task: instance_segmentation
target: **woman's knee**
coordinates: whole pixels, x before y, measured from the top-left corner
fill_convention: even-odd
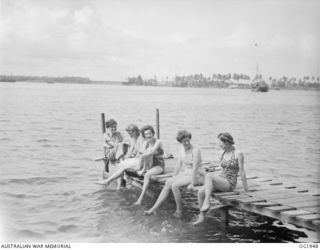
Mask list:
[[[167,180],[165,184],[166,187],[170,187],[170,189],[173,182],[172,178],[171,178]]]
[[[144,176],[144,179],[150,179],[152,175],[152,173],[151,173],[148,171],[147,171]]]
[[[211,182],[213,177],[212,174],[209,173],[205,175],[205,182]]]
[[[171,185],[172,192],[173,191],[179,191],[180,186],[177,184],[173,182]]]
[[[216,175],[213,175],[211,178],[211,182],[212,180],[213,184],[217,183],[220,179],[220,177]]]
[[[120,165],[119,168],[119,170],[124,171],[128,168],[124,165]]]
[[[204,196],[205,194],[205,188],[203,185],[198,191],[198,196]]]

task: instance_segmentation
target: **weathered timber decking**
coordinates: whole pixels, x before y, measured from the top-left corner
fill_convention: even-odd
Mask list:
[[[227,208],[228,206],[238,208],[243,210],[272,218],[306,228],[311,230],[320,231],[320,192],[317,190],[309,190],[308,188],[298,185],[291,184],[284,181],[272,178],[263,178],[255,176],[251,176],[247,175],[247,181],[250,192],[244,192],[244,191],[240,177],[238,179],[238,184],[236,189],[232,192],[221,192],[212,194],[213,198],[220,201]],[[165,173],[154,177],[153,180],[163,184],[172,174],[176,160],[174,159],[170,159],[166,161],[166,169]],[[211,210],[223,209],[224,206],[212,205]],[[141,179],[135,176],[130,174],[130,178],[141,183]],[[199,186],[194,191],[195,195]]]

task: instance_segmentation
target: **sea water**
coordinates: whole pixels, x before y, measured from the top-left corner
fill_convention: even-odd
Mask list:
[[[186,129],[192,132],[192,144],[200,146],[204,160],[215,160],[219,159],[217,133],[228,131],[233,135],[237,148],[244,152],[246,174],[280,179],[316,190],[319,182],[320,138],[320,92],[308,91],[270,91],[266,93],[258,93],[247,90],[123,86],[119,85],[61,84],[18,82],[0,84],[0,135],[1,149],[0,166],[1,172],[0,187],[0,236],[3,240],[13,242],[280,242],[300,242],[314,240],[312,232],[287,225],[264,217],[234,209],[230,211],[230,227],[226,235],[220,231],[218,215],[212,215],[200,226],[190,226],[198,213],[197,209],[188,206],[188,199],[184,199],[184,216],[180,220],[171,216],[175,209],[172,196],[162,205],[157,216],[144,216],[142,211],[151,207],[157,197],[146,197],[143,207],[133,208],[129,206],[137,200],[140,190],[134,187],[119,191],[113,186],[107,189],[95,183],[101,178],[103,164],[92,160],[103,156],[100,113],[106,113],[106,119],[113,118],[118,121],[118,128],[122,133],[129,123],[135,123],[140,127],[147,124],[155,125],[155,108],[160,109],[160,136],[166,152],[176,155],[179,145],[175,138],[178,129]]]

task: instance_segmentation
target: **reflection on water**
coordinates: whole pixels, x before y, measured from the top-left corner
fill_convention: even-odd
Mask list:
[[[187,205],[194,201],[185,193],[184,216],[181,221],[171,216],[175,209],[172,196],[161,208],[156,216],[144,216],[142,211],[152,206],[156,197],[147,197],[142,209],[130,206],[138,197],[139,191],[134,187],[124,190],[106,189],[94,183],[101,177],[102,165],[92,160],[102,155],[102,141],[100,119],[101,112],[117,120],[122,132],[128,123],[134,122],[141,126],[149,123],[154,124],[156,107],[160,109],[161,135],[166,152],[176,153],[178,144],[175,140],[176,130],[184,128],[189,129],[193,135],[192,143],[200,146],[205,160],[217,159],[217,146],[216,135],[222,131],[229,131],[235,138],[236,144],[245,154],[245,167],[248,174],[262,176],[279,177],[287,181],[304,185],[311,189],[317,189],[318,175],[320,131],[319,92],[305,91],[271,91],[267,93],[254,93],[244,90],[190,89],[61,84],[49,85],[38,83],[1,83],[0,88],[0,130],[1,152],[0,207],[3,229],[6,239],[10,241],[93,242],[278,242],[309,241],[313,234],[291,226],[290,230],[274,220],[237,210],[231,210],[230,229],[225,235],[220,231],[219,214],[212,214],[204,224],[196,227],[189,225],[197,215],[197,209]],[[155,186],[153,191],[156,196],[160,189]]]

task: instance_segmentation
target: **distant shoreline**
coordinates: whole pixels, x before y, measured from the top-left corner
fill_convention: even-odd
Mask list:
[[[90,85],[103,85],[108,86],[113,85],[131,87],[162,87],[173,88],[177,88],[192,89],[190,88],[199,89],[206,89],[204,88],[211,89],[218,89],[235,90],[233,89],[251,90],[251,86],[247,86],[246,88],[238,88],[218,87],[220,88],[214,87],[205,87],[201,86],[183,87],[179,86],[161,85],[129,85],[119,81],[106,81],[78,82],[59,82],[49,83],[41,81],[17,81],[13,82],[5,81],[0,81],[0,85],[2,83],[11,83],[9,84],[21,83],[25,82],[26,83],[35,83],[50,84],[48,85],[55,84],[69,84]],[[320,89],[318,88],[286,88],[276,89],[271,87],[270,90],[275,91],[288,90],[309,91],[320,91]]]
[[[142,86],[163,87],[186,88],[202,88],[225,89],[250,89],[252,88],[251,84],[231,83],[223,81],[213,81],[203,84],[199,84],[192,82],[186,82],[183,84],[175,82],[167,82],[163,83],[146,81],[142,81],[138,83],[134,82],[114,81],[98,81],[83,77],[66,77],[58,77],[36,76],[26,76],[0,75],[0,83],[5,82],[14,84],[16,82],[35,82],[51,84],[61,83],[66,84],[82,84],[109,85],[134,86]],[[293,85],[291,84],[279,86],[270,85],[269,90],[309,90],[320,91],[320,83],[309,85]]]

